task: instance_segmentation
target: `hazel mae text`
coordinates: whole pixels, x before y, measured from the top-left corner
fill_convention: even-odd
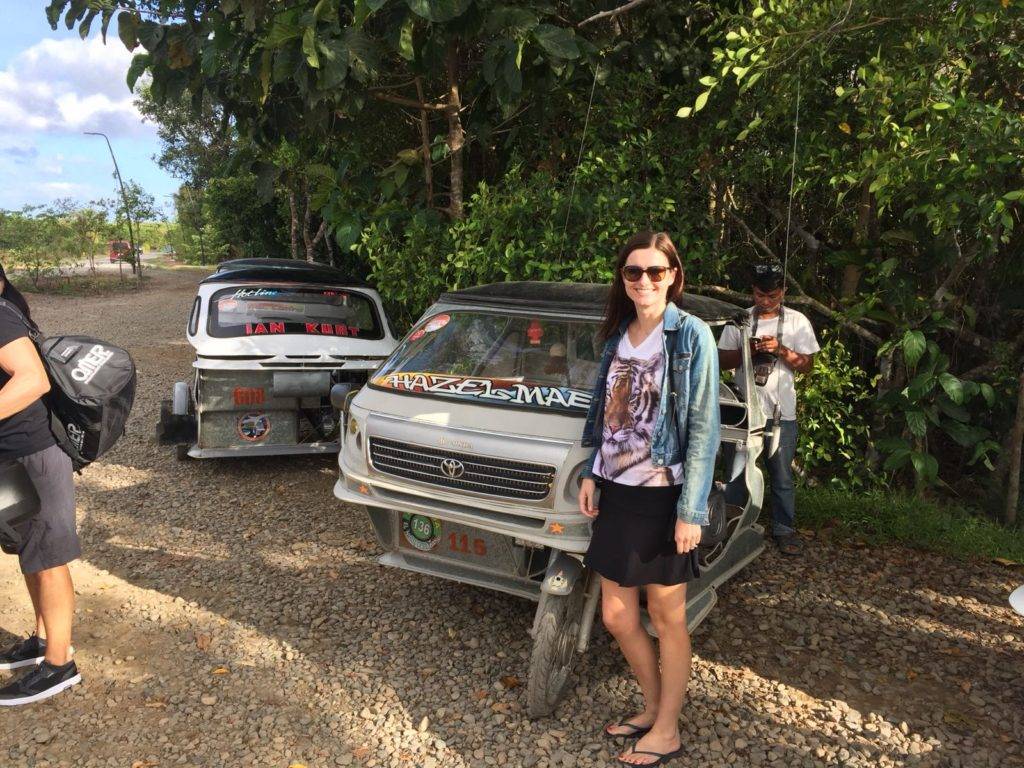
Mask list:
[[[245,335],[261,335],[295,333],[303,333],[311,335],[358,336],[360,331],[359,327],[340,324],[318,323],[305,323],[301,329],[288,331],[284,322],[272,322],[268,323],[245,324]]]
[[[590,404],[592,394],[578,390],[520,383],[501,383],[488,379],[405,372],[380,376],[373,379],[375,385],[403,391],[456,395],[521,405],[533,405],[551,408],[564,408],[587,411]]]

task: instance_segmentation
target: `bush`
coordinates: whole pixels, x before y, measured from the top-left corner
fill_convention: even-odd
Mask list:
[[[868,416],[870,412],[872,383],[864,370],[852,364],[850,352],[838,337],[827,331],[821,335],[824,343],[820,352],[815,356],[813,371],[799,378],[799,439],[797,449],[797,462],[804,480],[811,485],[821,484],[836,489],[862,489],[872,484],[871,477],[863,471],[871,437]]]

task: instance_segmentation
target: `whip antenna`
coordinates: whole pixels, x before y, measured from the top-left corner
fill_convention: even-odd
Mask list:
[[[599,65],[594,67],[594,77],[590,94],[589,101],[579,148],[577,160],[574,168],[570,193],[568,200],[566,215],[563,227],[562,241],[559,256],[560,262],[564,251],[568,225],[571,213],[571,208],[574,196],[577,181],[578,171],[581,162],[595,94],[597,82]]]

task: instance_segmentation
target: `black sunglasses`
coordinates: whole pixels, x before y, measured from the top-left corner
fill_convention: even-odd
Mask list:
[[[663,266],[652,266],[645,268],[633,265],[629,265],[621,267],[621,272],[625,280],[632,282],[638,282],[642,277],[645,272],[653,283],[657,283],[662,281],[667,273],[673,267]]]

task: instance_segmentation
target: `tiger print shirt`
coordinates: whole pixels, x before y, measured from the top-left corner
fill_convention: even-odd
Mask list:
[[[666,486],[682,483],[682,464],[656,468],[651,461],[652,436],[659,408],[664,363],[663,323],[635,348],[631,343],[628,332],[623,334],[607,375],[602,441],[594,467],[594,474],[619,484],[639,486]]]

